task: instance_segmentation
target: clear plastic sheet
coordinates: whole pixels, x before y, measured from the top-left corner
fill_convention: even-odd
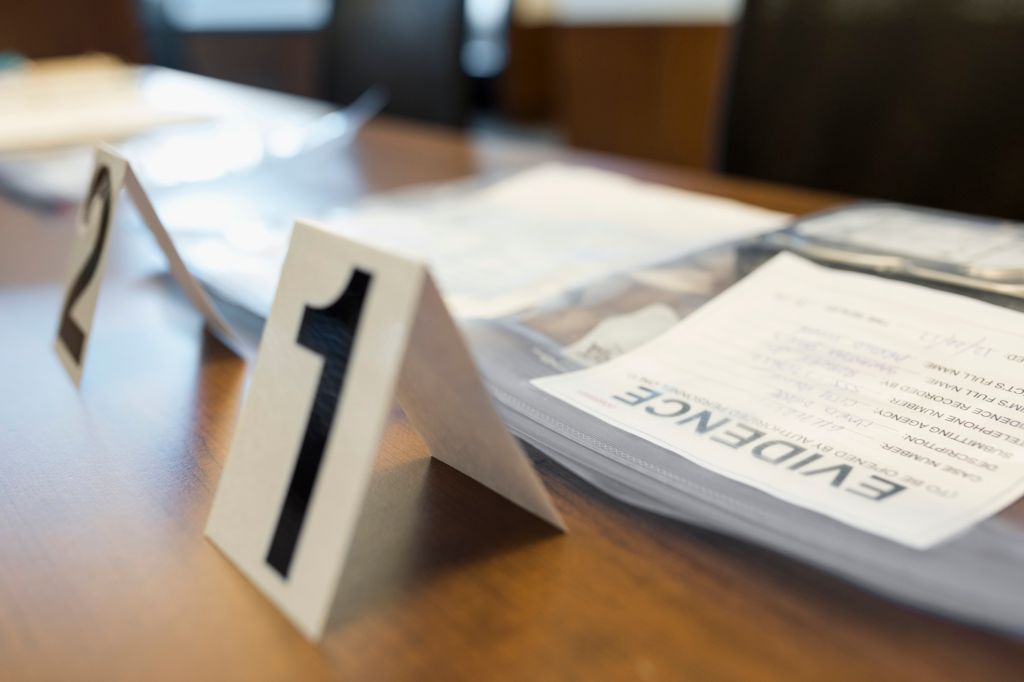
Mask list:
[[[578,343],[611,318],[633,315],[653,305],[666,306],[682,318],[749,271],[748,250],[764,247],[758,241],[718,248],[672,263],[624,274],[569,292],[533,310],[503,319],[470,323],[464,327],[500,411],[515,434],[604,491],[628,503],[699,526],[748,541],[808,563],[902,603],[994,629],[1024,635],[1024,504],[1019,503],[932,550],[918,551],[872,535],[782,501],[743,484],[726,479],[641,438],[635,437],[531,387],[530,379],[582,368],[592,360],[578,355]],[[600,362],[628,349],[601,347],[599,337],[595,356]]]

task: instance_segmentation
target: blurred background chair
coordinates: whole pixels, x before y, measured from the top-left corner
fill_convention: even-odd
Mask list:
[[[372,85],[382,86],[389,94],[388,113],[457,126],[466,122],[468,77],[460,62],[464,46],[465,0],[207,0],[141,0],[147,41],[155,63],[210,76],[348,104]]]
[[[993,0],[748,0],[736,37],[729,85],[721,121],[718,169],[727,173],[944,208],[1024,220],[1024,2]]]
[[[338,0],[329,26],[324,67],[326,97],[340,103],[350,102],[372,85],[382,85],[390,96],[385,112],[433,122],[459,126],[465,124],[467,113],[468,82],[460,61],[463,44],[464,0]]]
[[[312,97],[321,97],[321,55],[334,0],[137,0],[150,61],[160,65],[231,81]]]

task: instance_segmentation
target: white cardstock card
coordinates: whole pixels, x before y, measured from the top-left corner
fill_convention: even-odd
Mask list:
[[[168,260],[171,273],[193,305],[200,311],[211,331],[237,352],[245,355],[245,344],[224,319],[198,282],[189,272],[127,160],[109,147],[98,147],[91,180],[77,220],[63,304],[61,310],[55,346],[58,357],[76,385],[80,384],[85,356],[106,259],[106,254],[121,189],[126,189],[148,228],[156,239]]]
[[[715,472],[860,529],[920,550],[934,546],[1004,508],[1024,494],[1024,315],[969,298],[868,275],[826,269],[789,254],[782,253],[656,339],[601,366],[533,381],[535,386],[608,423],[657,444]]]
[[[329,615],[383,432],[396,397],[412,423],[429,446],[431,454],[560,529],[561,519],[528,458],[502,424],[464,343],[423,264],[299,222],[295,227],[277,293],[264,331],[250,387],[207,526],[207,536],[311,639],[319,639]]]

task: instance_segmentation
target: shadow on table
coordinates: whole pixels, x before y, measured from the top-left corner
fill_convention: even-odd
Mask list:
[[[370,484],[326,630],[334,631],[358,619],[362,613],[375,611],[439,577],[495,555],[535,542],[561,535],[558,530],[449,466],[431,457],[420,457],[388,467],[378,467]]]

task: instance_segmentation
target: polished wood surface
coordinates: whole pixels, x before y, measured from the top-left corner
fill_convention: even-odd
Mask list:
[[[127,220],[116,231],[82,389],[72,387],[51,349],[73,216],[69,211],[48,215],[0,202],[0,678],[5,680],[510,679],[536,680],[895,679],[1020,679],[1024,644],[894,605],[808,567],[734,541],[619,504],[540,456],[537,464],[571,530],[560,536],[467,478],[428,458],[422,442],[398,413],[390,424],[328,634],[320,646],[311,645],[203,538],[203,527],[225,459],[246,382],[246,366],[202,331],[201,321],[171,284],[151,238]],[[562,153],[492,141],[471,142],[457,134],[381,121],[368,127],[351,153],[352,186],[338,189],[341,198],[415,182],[518,167]],[[797,213],[830,205],[835,197],[610,158],[575,155],[571,159]]]

